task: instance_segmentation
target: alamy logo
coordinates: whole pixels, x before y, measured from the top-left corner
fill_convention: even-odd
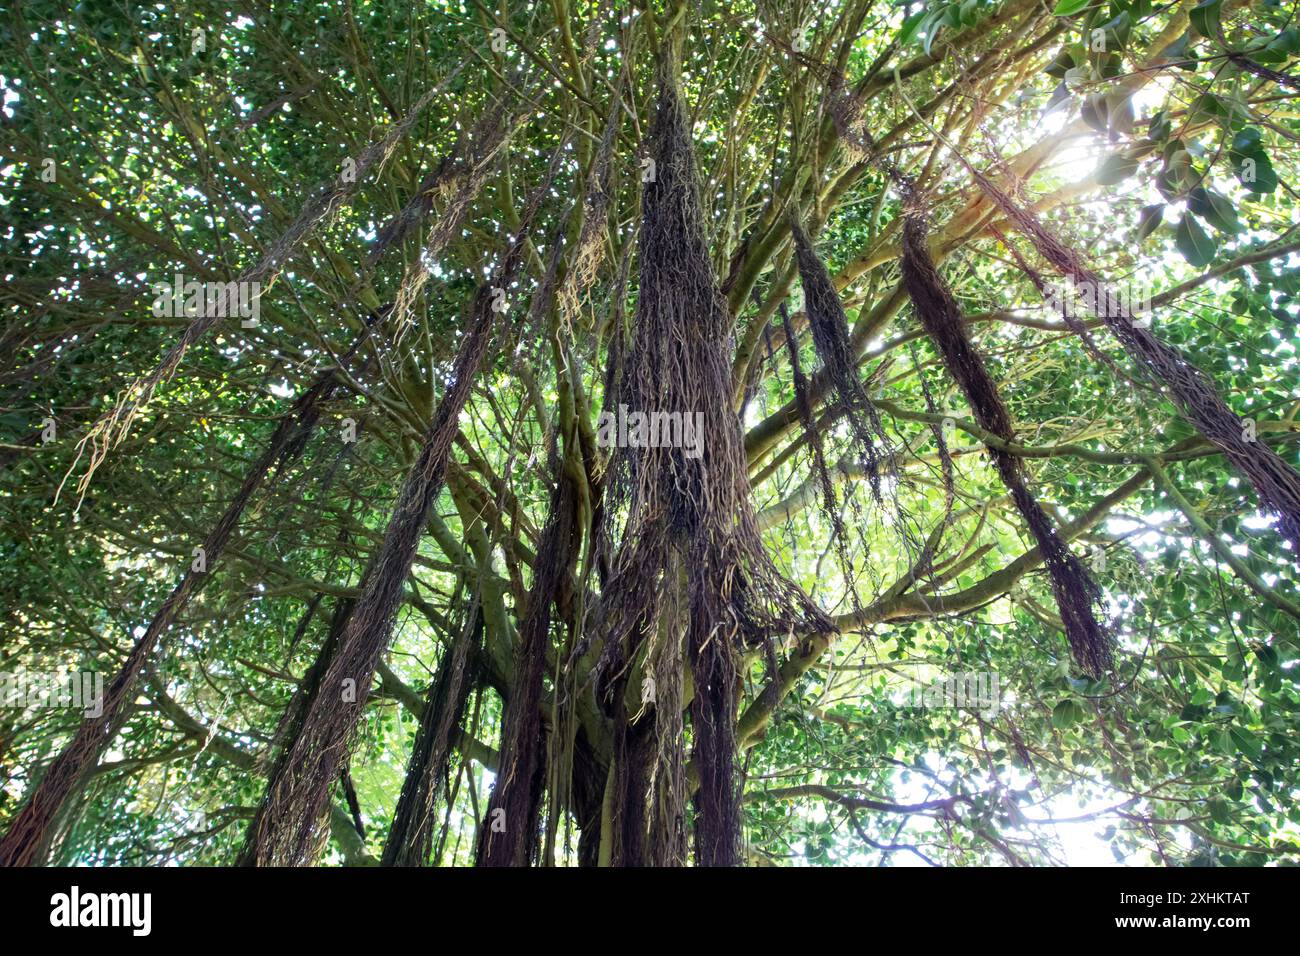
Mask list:
[[[50,924],[55,927],[131,927],[134,936],[148,936],[151,931],[151,893],[122,893],[88,892],[82,895],[78,886],[73,885],[69,893],[56,893],[51,898]]]
[[[0,672],[0,707],[43,708],[66,707],[81,709],[87,718],[99,718],[103,713],[104,681],[102,673],[89,671],[72,673],[62,672],[40,673],[20,671],[16,672]]]
[[[704,416],[702,412],[628,412],[628,406],[620,404],[616,412],[602,411],[598,418],[596,440],[599,447],[642,448],[680,447],[687,459],[697,459],[701,456],[704,434]]]
[[[1152,307],[1151,289],[1144,286],[1127,285],[1114,287],[1087,281],[1077,283],[1069,276],[1063,282],[1049,283],[1044,289],[1043,310],[1047,317],[1055,317],[1065,313],[1071,316],[1090,314],[1105,318],[1129,317],[1137,320],[1137,324],[1146,326]]]
[[[998,674],[991,672],[963,672],[944,678],[937,679],[927,687],[915,686],[909,693],[908,706],[925,709],[966,709],[979,711],[986,719],[991,719],[997,712],[1001,703],[1001,689]]]
[[[155,317],[221,318],[241,317],[241,327],[254,328],[259,322],[261,285],[257,281],[206,282],[188,280],[180,273],[176,273],[171,283],[159,281],[153,284],[154,299],[151,310]]]

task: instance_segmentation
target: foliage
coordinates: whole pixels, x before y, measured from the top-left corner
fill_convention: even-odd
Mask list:
[[[1064,864],[1106,855],[1134,864],[1294,864],[1299,856],[1300,562],[1224,457],[1183,421],[1096,320],[1091,346],[1060,322],[1002,240],[1049,274],[935,133],[1034,207],[1055,232],[1117,286],[1151,294],[1151,330],[1206,371],[1223,397],[1294,469],[1300,461],[1296,105],[1300,25],[1280,2],[1113,0],[787,3],[702,1],[681,9],[681,87],[690,119],[710,254],[733,321],[733,373],[758,522],[771,558],[841,626],[829,640],[790,635],[773,666],[759,650],[746,659],[739,713],[748,860],[757,864]],[[523,204],[567,132],[572,138],[462,420],[445,490],[434,506],[350,765],[367,835],[349,840],[341,787],[326,862],[369,862],[382,852],[427,689],[476,595],[484,611],[485,666],[467,704],[440,815],[437,863],[469,865],[488,798],[556,457],[585,462],[575,659],[562,619],[553,623],[542,714],[551,740],[556,688],[576,687],[580,747],[570,798],[548,793],[556,863],[576,863],[595,830],[581,792],[604,788],[612,731],[585,678],[599,655],[600,548],[591,509],[607,457],[592,441],[612,351],[634,317],[640,276],[636,235],[656,90],[655,57],[678,8],[564,0],[542,5],[378,0],[121,5],[30,1],[0,11],[0,499],[0,672],[116,671],[298,394],[391,302],[456,188],[428,185],[440,163],[463,161],[473,126],[510,85],[528,104],[461,226],[434,262],[403,334],[384,328],[360,352],[303,451],[257,495],[228,550],[155,655],[128,722],[65,818],[51,860],[109,864],[230,864],[263,792],[276,724],[323,642],[334,601],[354,595],[447,380],[474,295],[514,234]],[[863,128],[930,198],[933,253],[1008,408],[1031,488],[1100,583],[1118,640],[1114,673],[1094,681],[1074,668],[1032,540],[985,453],[984,434],[898,289],[902,201],[886,174],[843,137],[832,116],[835,72],[859,95]],[[391,157],[262,291],[257,326],[226,318],[190,351],[79,494],[79,440],[133,382],[153,369],[190,320],[154,312],[155,282],[233,280],[272,246],[296,215],[430,88],[460,68]],[[785,213],[802,209],[848,315],[858,366],[901,471],[875,501],[849,429],[823,387],[815,412],[848,534],[836,548],[795,401],[780,311],[786,310],[815,393],[819,380]],[[571,263],[605,123],[618,116],[602,259],[575,315],[528,309],[553,250]],[[70,708],[0,708],[0,831],[78,723]],[[997,675],[1001,707],[917,706],[914,690],[960,674]],[[384,227],[419,198],[415,229],[383,248]],[[956,479],[948,502],[936,433],[944,437]],[[616,542],[623,515],[603,519]]]

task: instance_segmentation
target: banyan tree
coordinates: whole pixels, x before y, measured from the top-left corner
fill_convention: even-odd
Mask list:
[[[655,866],[1296,862],[1300,607],[1299,30],[1283,5],[1237,0],[987,0],[396,2],[199,3],[184,5],[15,4],[0,27],[0,553],[0,864]]]

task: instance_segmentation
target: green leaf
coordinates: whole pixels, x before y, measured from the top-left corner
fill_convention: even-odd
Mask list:
[[[1096,0],[1060,0],[1053,12],[1054,16],[1068,17],[1078,13],[1089,7]]]
[[[1107,52],[1124,48],[1127,44],[1132,29],[1132,19],[1127,11],[1121,11],[1117,16],[1098,28],[1104,31]]]
[[[1253,53],[1253,58],[1261,63],[1283,63],[1292,55],[1300,51],[1300,32],[1293,28],[1289,27],[1282,31],[1274,38],[1264,48]]]
[[[1199,35],[1211,39],[1216,39],[1221,33],[1220,17],[1222,0],[1202,0],[1189,13],[1189,19],[1193,28]]]
[[[1215,797],[1210,799],[1207,804],[1212,818],[1216,823],[1223,824],[1229,824],[1232,819],[1230,811],[1226,803],[1220,798]]]
[[[1230,730],[1231,739],[1235,742],[1239,749],[1247,754],[1254,760],[1258,760],[1262,753],[1262,744],[1257,736],[1245,729],[1235,727]]]
[[[1239,232],[1241,228],[1234,205],[1225,197],[1211,189],[1198,187],[1192,190],[1189,196],[1189,208],[1221,232],[1233,234]]]
[[[900,29],[897,42],[901,46],[907,45],[914,40],[922,23],[925,19],[927,15],[927,11],[923,10],[915,13],[905,19]]]
[[[1159,110],[1151,118],[1148,125],[1148,137],[1154,142],[1162,142],[1170,136],[1172,128],[1165,110]]]
[[[1105,94],[1095,93],[1086,98],[1081,108],[1081,117],[1087,125],[1098,132],[1106,134],[1109,130],[1108,108]]]
[[[1123,153],[1116,153],[1106,158],[1096,172],[1096,181],[1101,185],[1115,185],[1130,177],[1137,171],[1138,162]]]
[[[1176,230],[1176,246],[1185,259],[1193,266],[1202,267],[1213,261],[1217,245],[1200,226],[1189,212],[1185,212]],[[1175,590],[1180,582],[1175,581]]]
[[[1237,132],[1233,138],[1232,145],[1232,150],[1245,154],[1256,152],[1260,147],[1262,136],[1261,131],[1257,128],[1248,126]]]
[[[1073,700],[1067,699],[1057,704],[1054,708],[1052,714],[1052,725],[1057,729],[1067,729],[1071,724],[1075,722],[1075,709]]]
[[[1171,61],[1180,61],[1190,58],[1195,59],[1194,55],[1189,55],[1188,49],[1190,44],[1190,31],[1187,31],[1165,49],[1163,55]],[[1184,69],[1195,69],[1195,65],[1191,66],[1183,66]]]
[[[1045,70],[1047,74],[1057,79],[1063,79],[1067,71],[1076,65],[1073,55],[1068,47],[1063,47]]]
[[[1252,59],[1261,64],[1267,65],[1285,62],[1289,55],[1285,49],[1276,45],[1276,39],[1268,44],[1253,51],[1249,54]]]
[[[931,55],[932,44],[942,30],[942,13],[936,13],[929,16],[925,25],[925,33],[923,45],[923,50],[927,57]]]
[[[1278,184],[1277,176],[1269,158],[1262,148],[1257,147],[1254,151],[1244,153],[1233,151],[1230,156],[1236,174],[1243,187],[1252,192],[1266,194],[1274,192]]]
[[[1162,202],[1143,207],[1141,214],[1140,212],[1136,238],[1140,242],[1151,234],[1162,223],[1165,206]]]
[[[1092,77],[1092,72],[1090,67],[1086,64],[1082,64],[1071,67],[1067,69],[1063,77],[1063,81],[1067,88],[1074,90],[1078,90],[1091,81]]]
[[[1188,114],[1187,122],[1192,123],[1222,119],[1228,117],[1229,111],[1220,98],[1212,93],[1205,92],[1194,102]]]
[[[1045,112],[1050,112],[1062,103],[1070,99],[1070,93],[1065,83],[1062,82],[1057,85],[1047,103],[1045,108]]]
[[[1132,130],[1135,120],[1131,96],[1125,93],[1112,93],[1107,95],[1106,99],[1108,111],[1108,128],[1118,133],[1127,134]]]

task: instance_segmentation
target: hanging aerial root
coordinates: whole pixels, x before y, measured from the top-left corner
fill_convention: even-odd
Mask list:
[[[838,502],[833,480],[826,462],[824,444],[814,418],[809,382],[803,371],[797,338],[787,310],[783,302],[780,309],[784,337],[791,368],[796,406],[805,437],[811,451],[811,468],[821,494],[820,509],[831,525],[831,535],[838,562],[855,604],[854,611],[861,610],[853,583],[853,572],[848,547],[848,534]],[[873,461],[868,464],[872,477],[877,479],[875,489],[879,501],[878,476]]]
[[[821,509],[832,525],[833,537],[842,544],[847,536],[837,502],[833,481],[826,463],[824,444],[814,418],[809,382],[802,368],[797,337],[787,310],[782,306],[780,311],[788,356],[790,362],[796,407],[812,456],[812,468],[822,495]]]
[[[467,610],[465,623],[444,655],[427,697],[401,791],[381,860],[383,866],[424,866],[428,863],[434,840],[433,812],[439,791],[447,778],[450,758],[455,746],[460,720],[475,679],[475,660],[481,646],[484,621],[477,597]]]
[[[1121,297],[1108,287],[1086,264],[1081,254],[1067,247],[1044,226],[1032,210],[1020,204],[965,158],[962,152],[926,123],[932,133],[949,147],[992,203],[1028,238],[1042,258],[1079,287],[1090,291],[1090,306],[1128,353],[1168,394],[1180,414],[1223,453],[1230,463],[1254,485],[1263,509],[1277,516],[1280,534],[1291,542],[1300,561],[1300,474],[1266,444],[1255,439],[1255,431],[1226,405],[1209,376],[1191,361],[1137,323]],[[836,113],[838,123],[874,155],[874,145],[868,132],[850,122],[854,106],[842,97],[837,102],[846,118]],[[872,160],[885,169],[907,198],[915,196],[911,182],[881,156]],[[842,83],[832,76],[833,94],[840,90]]]
[[[945,528],[951,519],[956,497],[954,464],[942,424],[931,424],[930,430],[935,442],[939,459],[944,490],[944,517],[942,523]],[[912,361],[926,406],[926,411],[931,415],[937,415],[938,411],[928,383],[924,367],[917,357],[914,342],[909,348]]]
[[[1055,294],[1039,271],[1033,268],[1025,259],[1017,247],[996,224],[990,224],[988,228],[1006,249],[1016,265],[1026,276],[1045,301],[1058,300],[1063,321],[1081,340],[1089,352],[1100,363],[1122,378],[1123,374],[1111,359],[1100,349],[1090,331],[1070,307],[1067,297]]]
[[[564,730],[552,724],[550,737],[542,733],[541,714],[546,660],[554,609],[568,608],[581,542],[581,502],[575,479],[557,453],[552,469],[556,482],[534,565],[534,577],[520,630],[514,669],[515,678],[503,718],[501,763],[489,802],[487,823],[479,832],[476,853],[478,866],[524,867],[538,862],[541,846],[541,812],[548,775],[554,780],[559,769],[547,766],[547,755],[553,751],[554,735]],[[559,217],[545,271],[533,295],[525,334],[541,341],[543,323],[553,310],[563,248],[562,237],[572,205]],[[581,459],[574,435],[565,438],[565,454],[573,460]],[[561,703],[552,714],[560,724]],[[554,694],[562,696],[558,683]]]
[[[493,102],[472,130],[471,156],[464,169],[448,180],[451,194],[443,211],[431,227],[422,250],[407,266],[394,300],[393,339],[398,343],[409,325],[411,313],[416,300],[429,281],[431,264],[436,262],[449,243],[459,235],[471,207],[486,183],[502,150],[510,140],[520,116],[507,114],[507,102]]]
[[[988,369],[969,338],[966,322],[954,297],[938,272],[930,255],[925,200],[912,179],[878,151],[862,120],[860,102],[845,87],[842,76],[831,70],[828,77],[829,110],[840,134],[887,175],[903,197],[902,281],[924,328],[935,343],[947,369],[963,391],[981,427],[1008,442],[1014,441],[1012,422]],[[1077,557],[1072,554],[1027,486],[1023,462],[1004,451],[989,447],[989,453],[1002,479],[1040,548],[1075,662],[1088,673],[1098,677],[1113,666],[1113,636],[1104,621],[1101,590]]]
[[[349,754],[376,667],[388,644],[395,614],[431,508],[443,484],[451,448],[459,429],[459,418],[492,337],[494,288],[509,289],[520,269],[526,239],[542,200],[552,187],[568,138],[555,151],[543,182],[533,192],[521,218],[521,225],[490,280],[478,288],[470,309],[470,321],[453,366],[450,384],[439,404],[420,453],[404,481],[382,541],[363,578],[359,598],[345,628],[340,647],[323,680],[320,694],[309,708],[298,736],[289,749],[282,769],[269,781],[266,798],[252,826],[248,858],[256,865],[302,865],[311,862],[320,850],[324,834],[320,826],[332,786]]]
[[[657,749],[654,723],[648,720],[634,721],[621,694],[613,721],[611,766],[612,774],[609,784],[612,790],[610,805],[609,865],[620,869],[647,866],[649,849],[648,834],[649,795],[652,765]]]
[[[528,605],[519,630],[519,642],[515,658],[515,678],[503,718],[501,763],[478,840],[477,859],[478,866],[528,866],[537,856],[546,746],[541,721],[543,682],[552,614],[567,578],[572,575],[578,555],[577,518],[577,496],[572,480],[558,468],[558,480],[550,502],[550,513],[539,545]]]
[[[416,188],[414,196],[378,233],[374,244],[367,255],[367,263],[373,266],[391,246],[399,243],[433,211],[435,199],[440,199],[447,203],[444,213],[435,224],[425,244],[424,260],[434,261],[451,239],[457,235],[471,204],[480,192],[501,149],[509,137],[517,117],[507,118],[505,111],[510,104],[497,100],[482,111],[468,134],[462,133],[455,147]],[[417,259],[406,275],[413,276],[421,264]]]
[[[612,697],[613,744],[610,810],[610,865],[617,867],[683,867],[687,861],[686,792],[684,742],[684,638],[689,626],[683,555],[673,549],[664,572],[667,581],[678,583],[655,595],[664,602],[641,626],[635,649],[640,671],[620,671],[609,692]]]
[[[1261,506],[1278,517],[1280,533],[1292,542],[1300,560],[1300,475],[1266,444],[1255,439],[1253,430],[1224,403],[1208,374],[1136,322],[1124,302],[1085,263],[1079,254],[1068,248],[1047,229],[1031,211],[1017,203],[976,168],[966,164],[975,180],[992,201],[1028,238],[1042,257],[1079,287],[1091,290],[1092,307],[1125,349],[1168,393],[1181,415],[1222,451],[1235,468],[1250,480],[1259,495]]]
[[[567,271],[558,291],[558,299],[562,320],[570,327],[580,310],[581,297],[594,281],[604,255],[609,215],[613,200],[611,177],[613,155],[622,113],[622,92],[632,59],[628,57],[611,99],[611,110],[589,178],[583,199],[583,215],[581,231]]]
[[[671,57],[667,52],[660,61],[656,115],[650,141],[656,176],[642,191],[641,274],[634,326],[622,364],[619,400],[635,411],[701,423],[702,431],[692,442],[618,449],[612,461],[607,506],[626,504],[628,516],[597,615],[606,643],[600,667],[614,670],[627,667],[673,590],[684,585],[669,571],[673,552],[685,558],[689,632],[686,645],[695,680],[691,725],[703,786],[696,813],[697,863],[726,866],[739,861],[740,797],[735,768],[735,713],[741,648],[766,645],[792,632],[827,632],[834,629],[822,611],[776,569],[758,534],[747,480],[741,426],[731,401],[730,317],[713,271],[703,229],[696,164]]]
[[[1007,442],[1015,441],[1010,415],[984,362],[970,340],[960,308],[937,271],[930,256],[924,214],[914,208],[905,212],[902,243],[902,280],[922,324],[938,348],[946,366],[963,391],[981,427]],[[1078,665],[1088,673],[1098,677],[1112,666],[1111,633],[1099,619],[1102,592],[1080,561],[1072,554],[1029,489],[1021,460],[1001,449],[988,448],[1000,476],[1029,527],[1043,555],[1071,650]]]
[[[630,70],[631,56],[626,55],[624,68],[613,91],[610,112],[581,202],[581,228],[563,277],[559,278],[559,235],[542,286],[548,298],[534,297],[534,339],[542,342],[541,323],[550,304],[550,291],[554,290],[561,328],[571,332],[586,292],[594,282],[604,256],[609,219],[613,206],[613,156],[620,124],[623,90]],[[557,656],[553,724],[546,756],[549,792],[547,813],[545,859],[553,863],[555,839],[560,820],[570,807],[577,730],[576,705],[578,682],[573,664],[590,646],[585,634],[586,604],[581,601],[583,610],[579,611],[561,656]],[[608,577],[609,534],[606,529],[603,473],[588,476],[590,502],[580,503],[588,512],[591,551],[577,586],[580,593],[586,593],[588,568],[594,564],[603,583]],[[617,407],[618,388],[614,376],[618,366],[623,324],[620,320],[610,346],[603,402],[607,410]],[[620,267],[615,313],[621,312],[626,286],[629,255],[625,254]],[[585,57],[593,53],[598,38],[597,21],[593,20],[586,41]],[[570,439],[577,444],[578,436],[566,436],[566,446]],[[582,457],[575,447],[574,457]]]
[[[691,593],[691,620],[687,636],[695,689],[691,704],[691,722],[695,745],[692,760],[698,771],[699,785],[694,798],[696,863],[701,866],[733,866],[739,863],[742,843],[740,786],[737,777],[738,747],[736,725],[741,662],[735,644],[739,624],[732,608],[719,607],[715,595],[728,593],[727,569],[706,557],[705,547],[693,549],[692,557],[703,564],[702,582]]]
[[[382,169],[428,105],[461,70],[458,66],[447,77],[423,94],[400,121],[391,128],[383,138],[367,147],[358,160],[351,176],[338,178],[322,186],[300,211],[297,217],[255,265],[245,271],[232,283],[223,284],[215,305],[189,324],[152,373],[128,386],[119,397],[112,410],[96,421],[79,443],[77,457],[64,479],[64,483],[86,451],[90,452],[87,469],[77,483],[78,494],[84,497],[94,473],[112,448],[125,438],[135,418],[152,397],[157,388],[174,373],[186,352],[224,316],[237,314],[237,303],[231,300],[245,284],[258,283],[263,294],[280,274],[284,266],[321,223],[330,221],[353,198],[372,171]]]
[[[878,412],[868,396],[859,376],[849,333],[847,317],[830,275],[795,214],[791,212],[790,221],[798,266],[804,291],[805,308],[814,344],[830,382],[845,412],[852,433],[862,453],[874,496],[880,502],[880,476],[881,452],[877,450],[876,441],[880,441],[891,474],[896,468]]]
[[[1259,77],[1296,90],[1300,90],[1300,78],[1274,70],[1261,64],[1242,53],[1228,53],[1228,59],[1241,68]]]
[[[311,861],[319,848],[319,822],[328,798],[328,790],[346,757],[375,668],[388,641],[392,623],[428,512],[441,488],[460,413],[474,375],[490,340],[491,302],[482,292],[475,298],[474,319],[456,360],[453,383],[443,398],[420,455],[404,483],[380,548],[362,583],[362,593],[347,624],[339,651],[323,679],[321,693],[308,709],[299,737],[289,747],[283,767],[271,780],[251,836],[249,858],[256,865],[300,865]]]
[[[240,487],[202,544],[200,565],[191,564],[140,636],[114,678],[105,689],[100,716],[83,721],[74,736],[44,774],[0,843],[0,866],[27,866],[35,863],[63,806],[78,789],[127,719],[141,673],[149,663],[160,640],[219,561],[251,498],[265,481],[272,470],[297,456],[317,423],[322,405],[335,394],[341,383],[334,369],[321,373],[282,416],[265,449],[245,475]],[[368,330],[362,332],[341,359],[351,359]]]
[[[268,766],[274,768],[285,753],[285,745],[296,737],[309,704],[317,693],[325,673],[337,650],[343,629],[354,603],[354,599],[345,597],[336,602],[325,639],[318,651],[317,656],[299,683],[279,721],[269,744],[258,757],[258,764],[264,771]]]
[[[653,708],[655,752],[652,756],[647,791],[649,826],[646,863],[654,867],[685,866],[687,856],[685,757],[681,743],[684,733],[684,639],[686,631],[687,609],[681,601],[682,589],[674,589],[662,609],[659,632],[650,640],[646,656],[646,673],[652,683],[641,682],[642,709]],[[665,571],[669,576],[680,578],[685,570],[674,563]]]

